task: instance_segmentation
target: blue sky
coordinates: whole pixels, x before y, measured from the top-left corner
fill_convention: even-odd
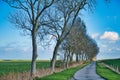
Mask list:
[[[100,48],[100,52],[97,57],[98,59],[115,58],[120,58],[120,4],[120,0],[111,0],[111,3],[109,4],[107,4],[103,1],[105,0],[96,0],[98,1],[95,10],[94,8],[94,13],[91,13],[87,11],[82,11],[81,14],[83,15],[80,15],[82,19],[83,19],[86,24],[87,28],[87,31],[90,36],[97,41],[98,45]],[[30,36],[24,36],[20,33],[23,33],[19,30],[18,30],[10,23],[9,22],[7,18],[9,16],[10,12],[13,13],[14,13],[15,10],[10,7],[5,3],[1,2],[1,0],[0,1],[0,38],[0,59],[31,59],[32,51],[31,44],[31,40]],[[54,45],[50,45],[49,47],[45,49],[42,47],[38,45],[38,51],[39,55],[38,59],[49,59],[52,57],[52,53],[53,51]]]

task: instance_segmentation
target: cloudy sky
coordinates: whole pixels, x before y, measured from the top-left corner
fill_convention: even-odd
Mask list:
[[[98,1],[96,7],[93,11],[93,13],[92,13],[88,11],[82,11],[80,15],[81,17],[84,21],[86,23],[87,29],[88,34],[94,39],[96,40],[98,45],[100,49],[100,51],[97,57],[98,59],[115,58],[120,58],[120,0],[111,0],[111,2],[112,3],[108,4],[103,0],[99,0],[99,3]],[[10,23],[9,22],[7,18],[9,14],[14,12],[14,9],[10,8],[6,3],[4,3],[0,0],[0,37],[0,59],[31,59],[32,51],[31,44],[31,40],[30,36],[23,36],[21,31],[14,28],[12,24]],[[38,45],[38,51],[39,55],[38,59],[50,59],[52,56],[52,54],[54,46],[52,45],[44,49],[44,48]]]

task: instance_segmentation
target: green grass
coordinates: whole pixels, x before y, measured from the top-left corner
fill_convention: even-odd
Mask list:
[[[105,65],[101,63],[97,63],[97,73],[108,80],[120,80],[120,75],[116,73],[104,66]]]
[[[108,60],[103,60],[102,62],[106,63],[104,64],[113,65],[120,66],[120,59],[112,59]]]
[[[84,65],[81,65],[75,68],[71,68],[58,73],[54,73],[54,74],[41,78],[37,79],[34,80],[68,80],[72,78],[75,72],[84,67],[86,64],[82,64]]]
[[[30,71],[31,62],[27,60],[28,61],[22,60],[23,61],[17,60],[13,60],[15,61],[1,61],[0,64],[0,77],[12,72],[15,72],[13,73],[18,72]],[[46,68],[50,67],[50,62],[48,61],[37,61],[37,69]]]

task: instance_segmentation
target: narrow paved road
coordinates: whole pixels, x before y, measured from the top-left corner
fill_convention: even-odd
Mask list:
[[[70,80],[106,80],[102,78],[96,73],[96,62],[92,62],[92,63],[82,69],[78,71],[74,74],[74,78]]]

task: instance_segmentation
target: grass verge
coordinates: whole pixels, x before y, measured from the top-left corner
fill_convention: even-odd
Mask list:
[[[73,68],[71,68],[67,69],[61,72],[55,73],[51,75],[41,78],[34,79],[37,80],[68,80],[72,78],[75,72],[87,65],[88,64],[84,64],[77,67]]]
[[[120,79],[120,75],[115,72],[114,72],[106,67],[105,66],[105,65],[101,63],[97,63],[97,73],[101,76],[108,80],[119,80]]]

